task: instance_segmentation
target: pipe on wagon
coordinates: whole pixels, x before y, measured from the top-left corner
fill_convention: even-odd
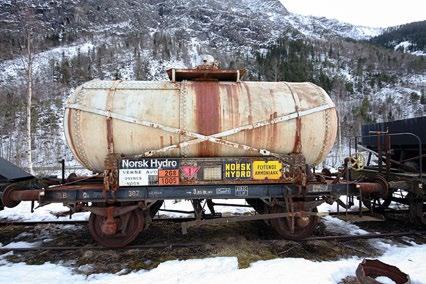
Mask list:
[[[361,192],[364,195],[368,195],[372,194],[380,196],[384,196],[386,194],[387,190],[381,183],[367,182],[361,182],[356,185],[356,186]]]

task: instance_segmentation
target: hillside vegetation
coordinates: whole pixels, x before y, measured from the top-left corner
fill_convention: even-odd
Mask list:
[[[245,80],[292,81],[311,81],[323,87],[331,96],[337,106],[344,136],[355,135],[363,122],[383,121],[423,115],[422,97],[426,80],[426,57],[396,51],[365,41],[370,35],[376,34],[377,30],[353,26],[324,18],[304,17],[288,13],[278,0],[244,0],[236,1],[214,0],[109,1],[33,1],[1,1],[2,23],[0,30],[0,126],[0,155],[19,164],[26,164],[20,147],[25,139],[25,101],[27,81],[25,74],[26,36],[30,30],[34,48],[33,132],[34,160],[36,165],[50,164],[65,156],[70,161],[74,160],[65,144],[62,132],[62,120],[65,98],[80,84],[91,79],[156,80],[167,80],[165,69],[172,67],[192,67],[199,63],[200,54],[212,54],[223,68],[246,68],[249,72]]]

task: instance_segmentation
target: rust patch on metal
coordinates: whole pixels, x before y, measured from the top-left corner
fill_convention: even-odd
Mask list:
[[[271,123],[271,124],[267,126],[267,130],[268,134],[267,139],[267,143],[268,149],[274,149],[277,144],[277,142],[276,144],[278,132],[277,128],[277,124],[276,123],[272,123],[272,121],[278,117],[278,116],[277,112],[274,112],[274,113],[270,115],[269,120]]]
[[[302,121],[300,117],[297,117],[296,120],[296,132],[294,145],[293,150],[294,153],[300,153],[301,151],[302,146],[301,141],[301,135]]]
[[[253,124],[252,102],[252,101],[250,89],[246,83],[244,82],[241,84],[245,87],[247,96],[248,108],[249,109],[248,122],[249,124]],[[254,145],[255,138],[254,131],[256,130],[250,130],[252,129],[244,131],[244,136],[246,143],[250,145]]]
[[[220,132],[221,124],[220,98],[219,89],[219,84],[216,82],[193,82],[191,85],[195,93],[196,109],[196,124],[198,133],[205,135],[212,135]],[[215,143],[207,142],[198,143],[198,154],[202,157],[217,156],[219,153],[219,145]]]
[[[114,154],[114,148],[113,131],[112,118],[110,117],[108,117],[106,121],[107,129],[107,141],[108,153],[112,154],[113,152]]]
[[[380,196],[381,196],[386,192],[386,188],[381,184],[380,183],[368,182],[361,182],[357,184],[357,186],[362,193],[364,195],[377,194]]]
[[[364,259],[359,265],[356,271],[356,275],[358,280],[363,284],[377,284],[382,283],[374,279],[380,276],[384,276],[390,278],[394,282],[398,284],[407,284],[411,283],[409,275],[403,272],[395,266],[389,265],[378,260]]]
[[[113,130],[113,123],[112,118],[110,113],[109,118],[108,116],[106,120],[107,134],[107,146],[108,154],[110,154],[114,153],[114,149]],[[115,94],[117,86],[121,83],[121,80],[116,80],[113,84],[109,90],[108,89],[106,104],[106,108],[107,112],[111,113],[113,108],[113,95]]]
[[[236,90],[237,85],[235,84],[227,84],[225,85],[227,97],[227,101],[229,105],[228,108],[231,112],[231,116],[226,118],[226,119],[230,119],[232,128],[236,127],[240,125],[239,101],[239,96],[238,98],[239,93],[237,89]],[[223,111],[224,111],[225,114],[225,108]]]
[[[301,153],[302,148],[301,139],[301,130],[302,126],[300,114],[299,114],[301,102],[298,93],[295,93],[291,86],[288,83],[284,82],[285,86],[287,87],[290,92],[294,102],[295,110],[297,112],[298,116],[296,119],[296,132],[294,145],[293,149],[293,153]]]
[[[236,70],[228,69],[219,69],[215,66],[202,65],[198,67],[191,69],[177,69],[173,68],[166,71],[170,80],[173,81],[181,81],[185,80],[194,81],[207,81],[211,80],[218,81],[229,81],[238,82],[240,78],[245,75],[246,71],[245,69]],[[174,72],[174,78],[172,77]]]
[[[107,235],[107,236],[116,234],[118,225],[116,221],[113,216],[114,208],[115,207],[110,206],[105,209],[106,213],[106,218],[103,222],[101,226],[101,230],[103,234]]]

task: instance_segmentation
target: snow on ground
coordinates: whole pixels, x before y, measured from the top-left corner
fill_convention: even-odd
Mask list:
[[[192,203],[188,200],[180,200],[176,201],[170,200],[166,200],[163,205],[161,209],[166,209],[188,211],[193,211]],[[241,207],[219,206],[215,206],[215,211],[221,213],[225,213],[242,214],[255,211],[250,207]],[[244,199],[215,199],[214,202],[217,203],[222,203],[244,205],[248,205]],[[160,211],[160,215],[166,215],[172,217],[188,217],[188,214],[183,213],[165,212]],[[205,207],[206,213],[210,213],[206,205]]]
[[[415,45],[409,41],[402,41],[394,46],[394,50],[397,51],[401,51],[404,53],[410,53],[417,56],[426,56],[426,54],[424,51],[420,50],[411,51],[411,49],[415,49]],[[414,48],[412,48],[413,46]]]
[[[319,213],[320,212],[337,212],[337,203],[335,202],[332,204],[324,203],[317,207]],[[354,211],[359,210],[359,205],[358,200],[355,199],[354,202],[355,204],[351,206],[351,208],[347,211]],[[339,199],[344,203],[348,203],[347,197],[346,195],[342,195]],[[340,211],[343,215],[346,210],[342,207],[340,205],[339,209],[339,213]]]
[[[36,282],[51,283],[62,283],[69,280],[75,283],[114,283],[118,282],[137,283],[199,283],[200,279],[205,283],[228,283],[244,281],[245,284],[256,283],[276,283],[277,279],[284,283],[337,283],[347,276],[353,276],[358,265],[363,260],[358,257],[347,258],[334,261],[325,261],[319,262],[298,258],[281,258],[253,263],[246,269],[238,269],[238,259],[234,257],[220,257],[186,260],[173,260],[162,263],[156,268],[150,271],[144,270],[134,271],[128,274],[119,273],[115,274],[94,274],[87,276],[75,273],[74,269],[61,264],[45,263],[41,265],[28,265],[24,263],[12,263],[7,261],[5,257],[11,253],[0,255],[0,283],[10,283],[10,276],[13,275],[15,283],[32,283]],[[398,266],[404,272],[409,274],[414,284],[426,283],[426,270],[422,268],[426,258],[426,245],[418,245],[413,243],[409,246],[395,245],[378,239],[368,241],[375,242],[375,247],[383,251],[383,255],[379,259],[384,262]],[[50,212],[65,212],[67,208],[59,204],[53,204],[37,209],[34,214],[30,214],[30,202],[22,202],[18,207],[0,211],[0,218],[27,220],[57,220]],[[322,219],[329,232],[358,235],[369,233],[357,226],[327,215]],[[173,209],[191,211],[192,207],[189,201],[176,202],[172,201],[166,201],[162,209]],[[39,246],[43,243],[37,239],[31,243],[20,241],[19,235],[14,242],[10,243],[4,247],[18,247]],[[250,208],[237,208],[224,206],[218,208],[218,212],[244,213],[253,210]],[[230,203],[245,204],[245,200],[214,200],[219,203]],[[335,206],[329,207],[322,205],[319,211],[333,211]],[[76,219],[87,219],[87,213],[74,215]],[[172,216],[188,216],[186,214],[162,212]],[[79,272],[85,269],[78,267]],[[61,220],[69,217],[60,217]]]
[[[165,283],[200,283],[201,278],[204,284],[211,283],[231,283],[242,282],[246,284],[255,283],[277,283],[278,278],[280,283],[337,283],[346,276],[354,275],[357,265],[363,260],[356,257],[334,261],[327,261],[317,262],[299,258],[276,259],[252,263],[247,269],[238,269],[238,261],[236,257],[221,257],[186,260],[173,260],[162,263],[155,269],[148,271],[142,270],[123,275],[117,274],[94,274],[87,276],[73,273],[72,269],[58,264],[46,263],[42,265],[27,265],[23,263],[14,264],[5,260],[3,255],[0,260],[0,283],[10,283],[10,276],[13,275],[14,283],[61,283],[65,282],[80,283],[154,283],[158,284]],[[409,247],[390,246],[385,254],[380,257],[381,261],[391,264],[395,264],[404,272],[409,274],[413,284],[426,283],[426,271],[423,266],[426,259],[426,245],[414,245]]]
[[[0,219],[28,221],[48,221],[57,220],[61,221],[65,220],[69,220],[69,216],[56,217],[54,214],[69,211],[69,208],[59,203],[54,203],[35,209],[34,213],[31,213],[31,202],[21,202],[19,205],[13,208],[6,208],[0,212]],[[170,210],[193,211],[192,203],[188,200],[166,200],[161,208],[162,209]],[[255,211],[250,207],[215,206],[215,211],[224,214],[244,214]],[[247,205],[246,199],[215,199],[214,202],[219,203]],[[317,207],[319,212],[337,212],[337,207],[336,203],[331,204],[324,203]],[[171,217],[187,217],[192,214],[159,211],[159,214]],[[72,220],[87,220],[90,213],[86,212],[72,214]],[[340,199],[346,204],[346,196],[341,196]],[[356,203],[350,210],[356,210],[359,208]],[[206,213],[210,213],[209,209],[205,206]],[[344,209],[340,207],[340,212],[344,213]],[[39,203],[35,202],[35,207],[37,207]]]
[[[341,22],[337,20],[333,19],[329,19],[322,17],[306,16],[292,13],[285,16],[284,19],[292,26],[301,33],[308,37],[318,39],[322,38],[321,32],[326,34],[330,34],[330,31],[334,32],[335,34],[345,38],[351,38],[357,40],[365,40],[375,36],[379,35],[383,32],[383,28],[378,28],[352,25],[347,23]]]
[[[238,261],[236,257],[221,257],[180,261],[176,260],[164,262],[151,271],[139,270],[126,275],[116,274],[94,274],[87,277],[79,274],[75,274],[72,269],[59,264],[27,265],[23,263],[14,264],[5,260],[6,254],[0,257],[0,283],[9,283],[10,275],[14,275],[15,283],[31,283],[35,282],[58,283],[69,281],[76,283],[112,283],[119,282],[138,283],[142,282],[151,283],[199,283],[199,279],[203,279],[203,283],[228,283],[244,279],[244,283],[276,283],[276,278],[284,282],[297,283],[335,283],[349,275],[353,275],[357,266],[361,259],[355,257],[336,261],[315,262],[300,258],[289,258],[255,262],[248,269],[238,269]],[[414,283],[426,283],[426,270],[421,268],[426,258],[426,245],[418,245],[399,247],[376,240],[376,244],[386,252],[380,259],[385,262],[398,265],[401,270],[409,274]],[[6,217],[10,219],[33,220],[50,220],[57,218],[49,213],[65,211],[67,207],[57,204],[53,204],[37,209],[33,215],[29,211],[31,205],[27,202],[22,202],[18,207],[0,212],[0,218]],[[369,233],[354,225],[332,217],[328,216],[323,219],[328,231],[339,233],[364,234]],[[191,203],[187,201],[178,202],[168,201],[163,205],[163,209],[192,210]],[[20,241],[9,243],[6,247],[14,247],[39,246],[40,242],[31,243]],[[218,207],[218,211],[243,213],[252,210],[249,208],[238,208],[236,212],[232,207]],[[245,200],[216,200],[216,202],[245,204]],[[302,279],[297,271],[309,271]],[[167,213],[173,216],[185,216],[185,214]],[[87,213],[78,215],[82,219],[87,218]]]
[[[409,47],[412,46],[412,43],[408,41],[405,41],[401,42],[394,47],[394,50],[402,49],[402,50],[404,53],[408,51]]]
[[[419,50],[411,52],[411,54],[418,56],[426,56],[426,52],[424,51]]]
[[[4,246],[0,246],[3,248],[21,248],[36,247],[40,246],[41,243],[39,242],[30,242],[22,241],[18,241],[16,242],[12,242]]]
[[[31,213],[31,202],[21,202],[19,205],[13,208],[6,208],[0,212],[0,219],[7,218],[8,220],[33,221],[48,221],[57,220],[61,221],[65,220],[69,220],[69,216],[56,217],[53,213],[57,213],[69,211],[68,207],[65,206],[59,203],[55,203],[51,204],[35,209],[34,213]],[[89,212],[83,212],[81,213],[77,213],[72,216],[72,220],[87,220]],[[35,202],[35,207],[37,207],[39,203]]]
[[[56,220],[60,221],[69,220],[69,215],[57,217],[53,214],[70,211],[67,207],[59,203],[54,203],[35,209],[34,213],[31,213],[31,202],[21,202],[19,205],[13,208],[6,208],[0,212],[0,219],[27,221],[51,221]],[[172,201],[174,200],[166,200],[161,209],[167,209],[187,211],[194,211],[190,201],[186,200]],[[216,212],[227,213],[242,214],[253,211],[253,208],[241,207],[215,206]],[[72,214],[72,220],[87,220],[90,213],[86,212]],[[238,200],[222,200],[218,199],[213,202],[221,203],[242,204],[242,205],[247,204],[244,199]],[[163,212],[159,211],[161,215],[166,215],[170,217],[187,217],[190,215],[183,213]],[[209,213],[209,209],[205,208],[207,213]],[[37,201],[34,207],[38,206]]]
[[[330,232],[342,234],[358,235],[362,235],[370,233],[366,231],[353,224],[351,224],[340,219],[330,216],[326,216],[322,218],[322,222],[326,225],[327,231]]]

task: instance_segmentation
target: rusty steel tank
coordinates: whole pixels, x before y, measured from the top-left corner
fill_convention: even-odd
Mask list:
[[[205,64],[193,69],[171,69],[167,71],[170,81],[108,81],[94,80],[81,85],[67,101],[64,123],[66,140],[74,155],[81,164],[95,172],[103,172],[105,159],[109,153],[117,153],[127,155],[142,155],[160,157],[209,157],[250,156],[299,152],[304,155],[308,164],[314,165],[322,162],[334,144],[337,130],[337,117],[335,107],[331,99],[323,89],[311,83],[263,82],[246,82],[240,80],[245,70],[227,70],[219,69],[214,65]]]

